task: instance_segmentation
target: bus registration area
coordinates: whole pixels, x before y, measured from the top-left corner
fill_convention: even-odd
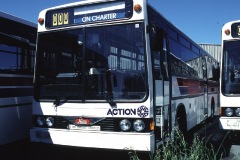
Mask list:
[[[233,118],[229,118],[229,116],[227,119],[223,117],[222,117],[218,120],[220,120],[219,126],[221,129],[225,128],[223,129],[236,130],[240,130],[240,119]]]

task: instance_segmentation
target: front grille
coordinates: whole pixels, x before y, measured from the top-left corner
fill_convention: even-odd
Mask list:
[[[68,124],[74,124],[72,123],[68,120],[63,117],[57,116],[55,118],[54,116],[55,123],[54,128],[68,129],[67,128]]]
[[[104,120],[100,121],[97,123],[95,124],[101,126],[101,130],[104,131],[112,131],[116,130],[115,124],[116,124],[115,120],[111,118],[105,118],[107,119],[102,119]]]
[[[54,116],[55,122],[54,128],[65,129],[67,129],[68,124],[74,124],[75,118],[79,118],[77,117],[68,117],[56,116],[55,118]],[[106,118],[94,124],[95,125],[99,126],[101,127],[101,131],[112,131],[116,130],[114,126],[116,126],[115,123],[116,123],[114,119],[112,118]]]
[[[119,125],[119,123],[122,118],[92,118],[92,120],[96,120],[93,125],[96,126],[100,126],[102,132],[103,131],[116,132],[121,131]],[[50,116],[54,118],[54,126],[49,128],[66,129],[68,129],[69,124],[75,125],[75,119],[81,117],[69,116]],[[47,128],[46,122],[41,126],[37,125],[37,119],[39,116],[34,116],[33,119],[33,123],[34,123],[36,127]],[[150,132],[149,127],[148,127],[152,119],[144,119],[146,127],[143,132]],[[132,126],[131,129],[130,128],[129,132],[136,132],[132,129],[134,128]],[[134,118],[130,119],[129,119],[132,124],[135,119]],[[44,119],[49,116],[40,116],[41,117]]]

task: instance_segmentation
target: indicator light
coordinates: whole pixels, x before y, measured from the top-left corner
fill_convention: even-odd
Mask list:
[[[140,12],[142,9],[141,5],[137,4],[135,6],[134,4],[134,9],[136,12]]]
[[[231,30],[227,29],[224,31],[226,35],[230,35],[230,31]]]
[[[154,123],[154,122],[153,120],[150,124],[150,130],[153,131],[155,126]]]
[[[38,21],[38,23],[42,25],[44,23],[44,19],[43,18],[39,18]]]

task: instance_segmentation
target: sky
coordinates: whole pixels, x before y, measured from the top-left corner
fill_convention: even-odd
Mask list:
[[[240,19],[240,0],[148,0],[151,5],[155,8],[167,19],[189,37],[194,41],[199,44],[221,44],[221,29],[223,25],[229,21]],[[75,2],[78,0],[0,0],[0,11],[7,13],[32,22],[37,23],[38,15],[41,10],[58,5],[66,4],[67,3]]]

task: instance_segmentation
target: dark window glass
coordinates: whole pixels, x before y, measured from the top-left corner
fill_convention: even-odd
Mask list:
[[[223,53],[222,72],[222,79],[221,77],[222,83],[222,91],[224,95],[230,96],[239,95],[240,93],[240,55],[239,57],[240,51],[240,41],[227,41],[229,42],[224,42],[223,47]]]
[[[178,36],[176,32],[173,30],[169,28],[168,33],[171,38],[175,40],[178,40]]]
[[[5,73],[33,73],[34,61],[35,46],[32,46],[27,43],[22,42],[10,37],[6,37],[8,36],[0,38],[0,52],[1,56],[0,63],[0,72]]]
[[[183,37],[179,36],[179,42],[184,46],[187,48],[190,48],[190,43],[185,39]]]
[[[198,48],[196,46],[192,45],[192,50],[197,54],[201,53],[200,52]]]
[[[37,81],[36,86],[35,98],[43,100],[53,100],[61,98],[69,100],[90,101],[94,101],[99,100],[111,102],[112,101],[141,101],[146,97],[147,91],[146,64],[144,40],[144,27],[143,23],[138,23],[132,24],[98,27],[82,29],[69,30],[39,34],[36,70],[36,77]]]

